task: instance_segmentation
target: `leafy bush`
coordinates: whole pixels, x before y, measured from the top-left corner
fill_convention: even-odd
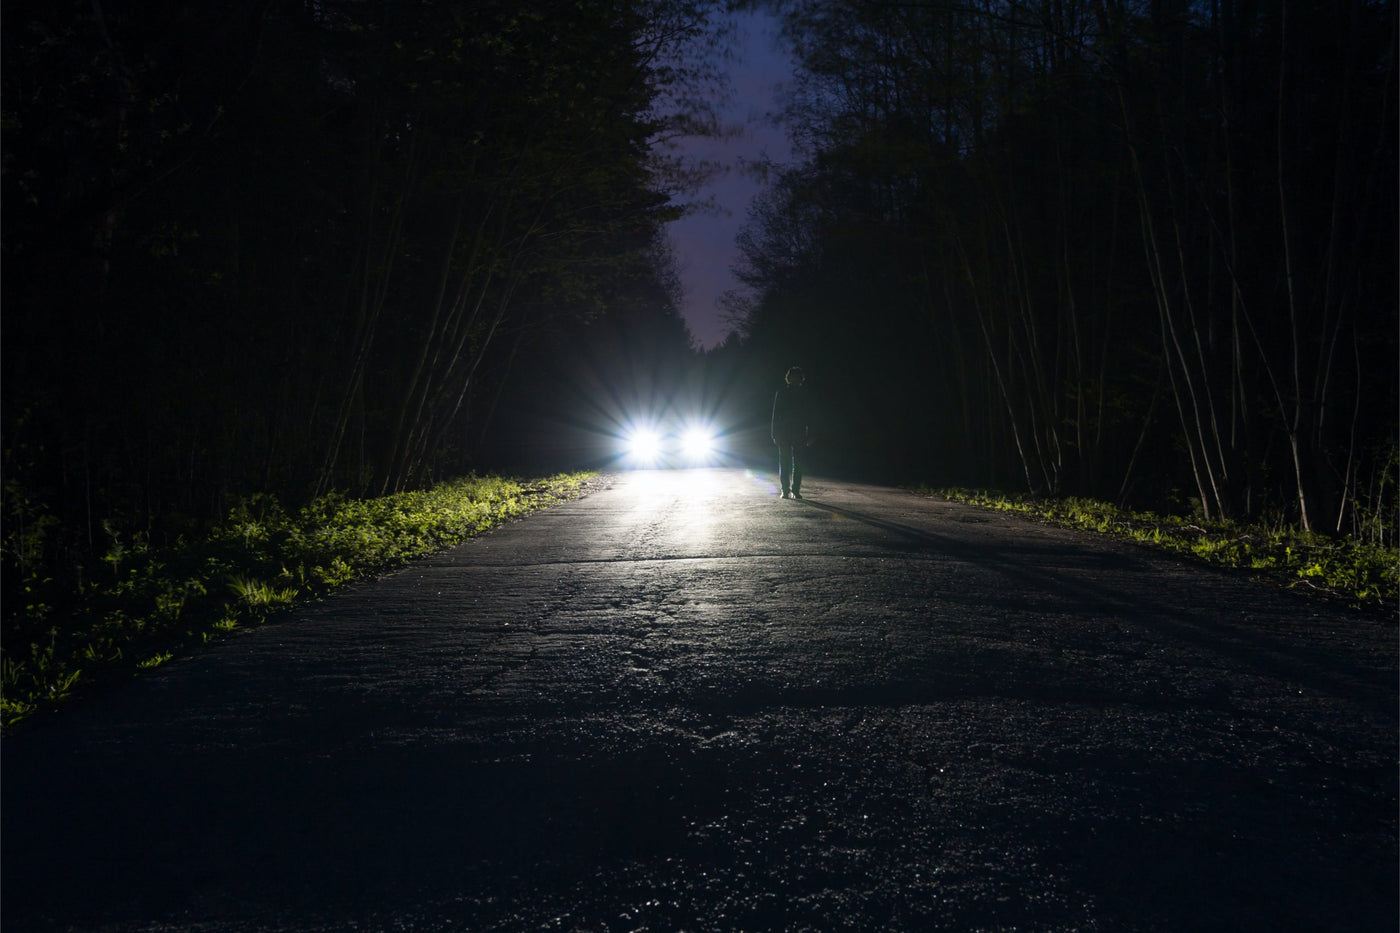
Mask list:
[[[0,649],[0,723],[8,727],[46,706],[68,700],[78,689],[159,665],[178,653],[240,626],[260,622],[271,613],[460,542],[490,528],[582,493],[591,474],[563,474],[530,482],[494,477],[467,477],[424,490],[359,501],[332,493],[289,515],[271,496],[257,496],[240,503],[199,541],[156,550],[138,536],[129,539],[107,525],[108,544],[102,580],[88,580],[63,597],[72,610],[61,627],[47,604],[39,602],[8,619]]]

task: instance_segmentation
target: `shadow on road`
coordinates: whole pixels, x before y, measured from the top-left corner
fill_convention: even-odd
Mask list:
[[[1282,634],[1273,634],[1257,623],[1267,620],[1250,601],[1240,599],[1233,586],[1244,581],[1245,573],[1207,566],[1179,556],[1150,551],[1143,545],[1115,542],[1061,529],[1043,527],[1049,538],[1031,545],[1020,539],[1012,546],[993,536],[984,542],[942,533],[810,499],[799,500],[807,507],[870,527],[896,539],[898,548],[970,562],[1006,581],[997,591],[1018,594],[1051,594],[1072,601],[1076,614],[1120,620],[1126,624],[1151,627],[1167,637],[1192,643],[1205,653],[1230,657],[1236,669],[1266,669],[1271,677],[1324,684],[1337,696],[1353,695],[1360,677],[1370,689],[1384,690],[1396,686],[1393,671],[1360,672],[1344,659],[1322,657]],[[1176,566],[1179,577],[1193,581],[1185,587],[1188,601],[1162,587],[1159,574],[1164,566]],[[1317,602],[1301,594],[1274,591],[1271,596],[1284,601],[1304,618],[1316,611]],[[1258,582],[1261,591],[1274,585]]]

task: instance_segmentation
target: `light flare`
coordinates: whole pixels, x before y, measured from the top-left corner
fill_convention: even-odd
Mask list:
[[[692,425],[686,429],[681,438],[681,452],[690,463],[707,463],[716,451],[717,437],[713,428],[707,425]]]
[[[702,467],[712,465],[722,457],[721,434],[709,421],[695,420],[682,423],[671,422],[658,425],[650,422],[636,422],[620,434],[622,456],[631,465],[644,468],[663,467]]]
[[[655,463],[663,454],[662,436],[656,430],[649,428],[636,428],[626,438],[627,453],[633,460],[646,464]]]

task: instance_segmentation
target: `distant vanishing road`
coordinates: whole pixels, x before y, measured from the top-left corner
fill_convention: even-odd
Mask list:
[[[1397,930],[1397,842],[1397,625],[1147,550],[886,488],[809,480],[807,501],[780,501],[768,478],[738,470],[631,472],[602,478],[596,491],[226,641],[4,739],[1,918],[4,931],[523,930],[651,931],[952,930]]]

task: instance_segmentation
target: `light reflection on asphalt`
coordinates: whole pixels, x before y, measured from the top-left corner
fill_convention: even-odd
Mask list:
[[[1162,554],[887,488],[811,479],[807,501],[779,500],[771,470],[636,470],[605,475],[589,493],[233,638],[32,731],[4,740],[4,928],[132,930],[955,930],[1396,929],[1395,628]]]

